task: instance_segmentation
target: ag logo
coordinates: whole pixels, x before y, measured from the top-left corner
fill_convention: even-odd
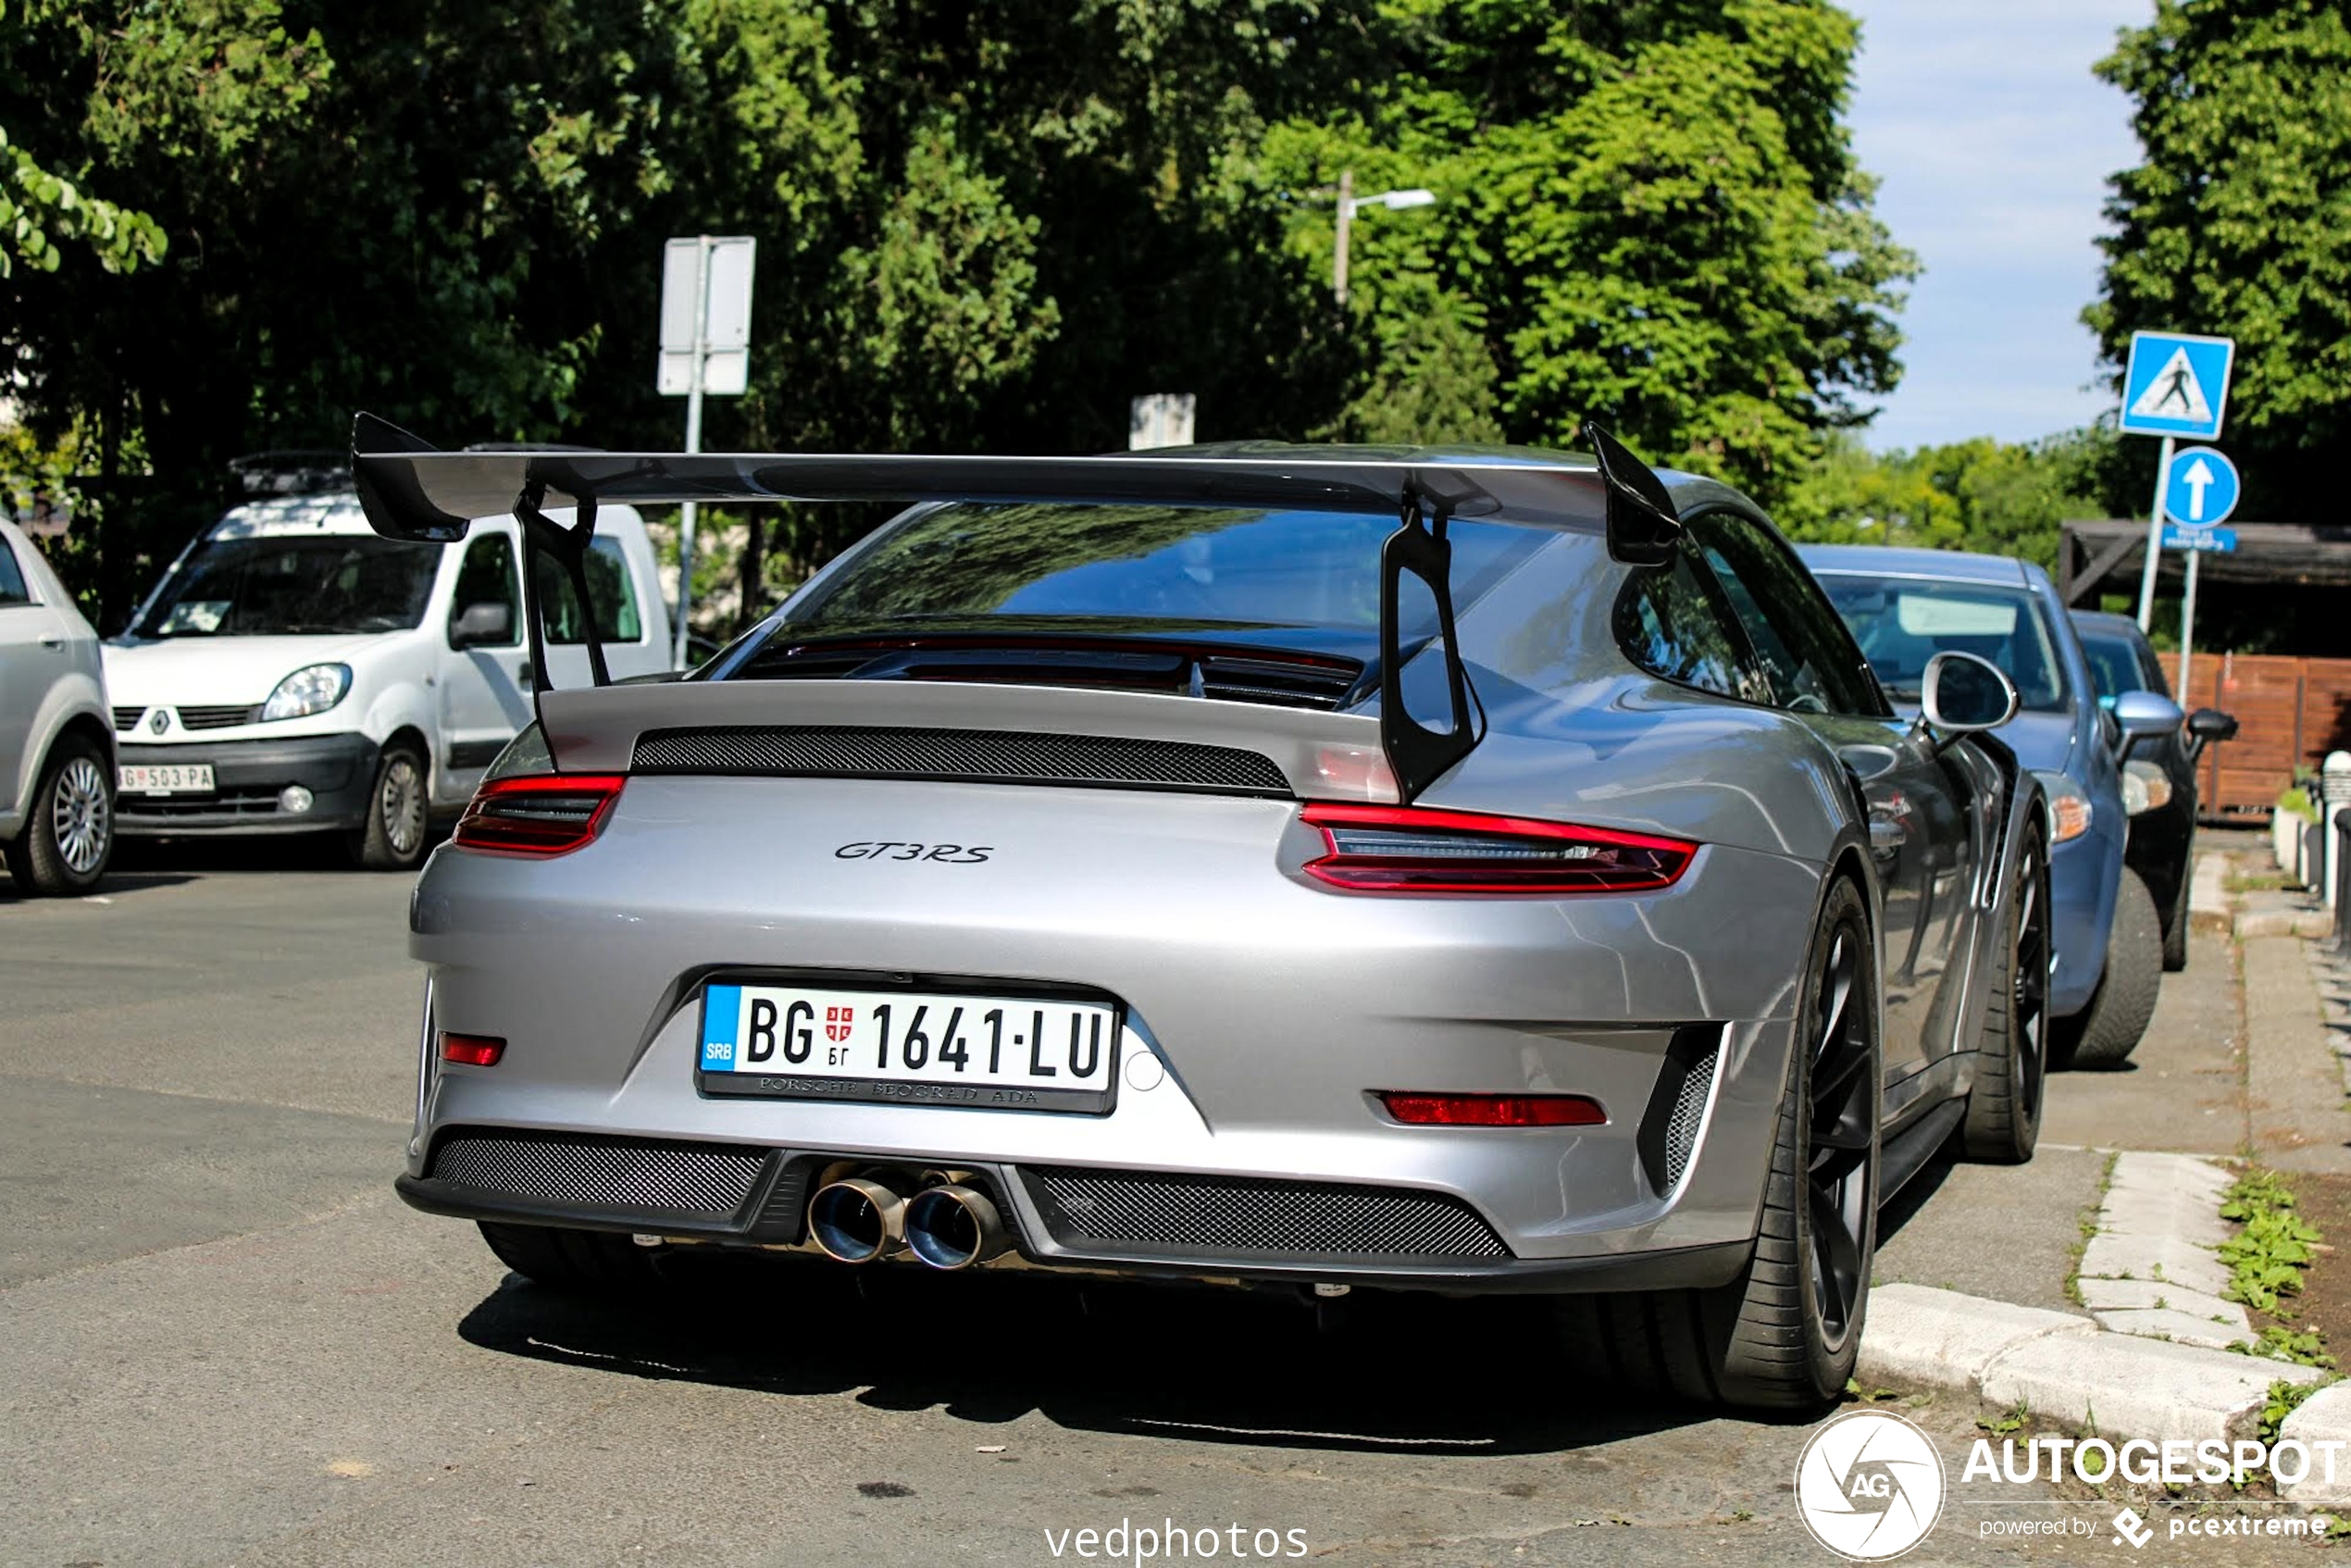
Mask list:
[[[1925,1538],[1939,1516],[1944,1499],[1945,1475],[1940,1456],[1922,1431],[1904,1418],[1883,1411],[1860,1410],[1833,1419],[1815,1431],[1799,1458],[1794,1489],[1799,1515],[1813,1537],[1833,1552],[1857,1562],[1878,1562],[1899,1556]]]

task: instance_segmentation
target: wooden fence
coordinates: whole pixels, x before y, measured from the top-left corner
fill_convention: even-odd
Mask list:
[[[2193,691],[2178,694],[2183,708],[2216,707],[2235,715],[2241,726],[2236,740],[2207,749],[2198,769],[2201,810],[2207,815],[2265,815],[2292,780],[2296,764],[2316,769],[2332,750],[2351,750],[2351,660],[2198,653],[2192,663]],[[2177,692],[2177,654],[2160,654],[2165,672]]]

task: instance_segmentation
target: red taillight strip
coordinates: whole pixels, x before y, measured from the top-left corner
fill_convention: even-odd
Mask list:
[[[1586,1096],[1565,1094],[1458,1093],[1414,1093],[1383,1090],[1377,1097],[1396,1122],[1411,1125],[1512,1127],[1598,1126],[1608,1121],[1599,1102]]]
[[[1542,895],[1654,890],[1673,885],[1696,855],[1698,845],[1678,839],[1524,818],[1423,808],[1313,803],[1304,808],[1301,820],[1322,832],[1326,852],[1302,868],[1320,881],[1350,891],[1411,894]]]
[[[516,777],[485,782],[478,790],[454,832],[454,842],[460,848],[486,852],[541,858],[567,853],[592,841],[604,828],[628,778],[620,775],[554,775]]]

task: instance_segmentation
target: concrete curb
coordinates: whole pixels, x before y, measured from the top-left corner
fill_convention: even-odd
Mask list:
[[[2220,1350],[2100,1330],[2092,1318],[2017,1306],[1922,1286],[1896,1284],[1873,1289],[1857,1375],[1862,1381],[1919,1384],[1963,1391],[1998,1406],[2022,1405],[2035,1413],[2096,1430],[2110,1438],[2224,1439],[2253,1434],[2273,1381],[2315,1385],[2331,1375],[2321,1370]],[[2351,1423],[2351,1394],[2345,1394],[2343,1414]]]

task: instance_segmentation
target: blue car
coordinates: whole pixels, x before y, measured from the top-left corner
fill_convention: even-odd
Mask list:
[[[2046,787],[2053,826],[2051,863],[2054,962],[2050,996],[2052,1063],[2084,1066],[2119,1064],[2133,1051],[2152,1016],[2163,970],[2163,924],[2145,881],[2124,866],[2130,824],[2119,756],[2127,737],[2177,732],[2183,716],[2170,700],[2145,691],[2102,711],[2090,665],[2059,593],[2041,568],[2010,558],[1942,551],[1866,546],[1805,546],[1798,552],[1845,618],[1891,700],[1904,711],[1916,710],[1924,666],[1938,652],[1961,651],[1985,657],[2009,676],[2022,699],[2020,714],[1998,733]]]

